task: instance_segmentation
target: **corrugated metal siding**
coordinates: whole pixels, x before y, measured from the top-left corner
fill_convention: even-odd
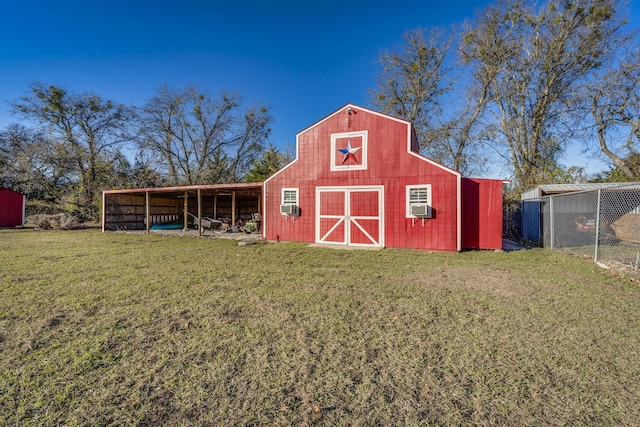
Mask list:
[[[538,199],[540,196],[541,192],[539,187],[535,187],[535,188],[529,190],[522,193],[521,196],[521,200],[525,200]]]
[[[539,241],[542,235],[541,222],[541,214],[542,210],[541,205],[542,202],[538,199],[531,200],[523,200],[522,203],[521,227],[522,236],[532,241]]]

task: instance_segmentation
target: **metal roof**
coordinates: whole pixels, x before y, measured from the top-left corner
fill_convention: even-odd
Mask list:
[[[184,186],[166,187],[136,188],[130,189],[104,190],[104,195],[119,194],[154,193],[174,193],[195,192],[199,190],[206,194],[212,194],[229,191],[243,192],[258,193],[262,192],[263,182],[254,182],[250,183],[209,184]]]
[[[550,195],[586,191],[592,191],[600,189],[613,188],[624,188],[640,186],[640,182],[610,182],[608,183],[590,183],[568,184],[546,184],[535,187],[522,193],[521,200],[526,200],[535,199]]]

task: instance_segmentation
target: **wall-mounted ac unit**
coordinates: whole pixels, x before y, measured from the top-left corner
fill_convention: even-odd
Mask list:
[[[428,218],[430,215],[430,211],[429,206],[425,205],[412,205],[411,208],[411,215],[415,217],[424,218]]]
[[[296,216],[297,216],[298,212],[298,208],[297,205],[293,205],[291,204],[289,205],[281,205],[280,208],[280,213],[285,215]]]

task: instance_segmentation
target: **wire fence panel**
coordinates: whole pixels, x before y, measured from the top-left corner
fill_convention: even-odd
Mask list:
[[[543,197],[538,200],[541,214],[540,225],[543,247],[565,251],[592,258],[596,261],[612,268],[621,268],[638,273],[640,257],[640,185],[633,184],[612,188]],[[527,203],[532,204],[531,199]]]
[[[636,186],[613,189],[601,190],[601,218],[603,232],[599,239],[599,255],[597,261],[613,266],[620,265],[630,267],[637,272],[640,244],[640,189]]]
[[[523,222],[522,207],[519,201],[514,200],[504,201],[503,210],[503,236],[504,238],[517,240],[521,238],[520,227]]]
[[[587,191],[586,193],[574,193],[565,195],[551,196],[544,201],[543,215],[545,220],[543,228],[544,234],[544,246],[556,249],[565,248],[582,248],[595,245],[595,237],[597,209],[597,195]]]

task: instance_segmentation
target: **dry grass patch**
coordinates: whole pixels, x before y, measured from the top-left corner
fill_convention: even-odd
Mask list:
[[[544,425],[631,425],[640,419],[639,317],[640,289],[622,278],[609,276],[586,261],[541,250],[506,253],[482,252],[439,254],[400,250],[366,251],[338,251],[295,244],[258,244],[238,247],[236,242],[80,231],[68,232],[1,231],[0,277],[0,424],[75,425],[449,425],[472,424]]]
[[[528,292],[526,287],[521,286],[521,278],[506,270],[502,270],[498,268],[491,268],[475,266],[458,266],[451,268],[446,264],[439,269],[435,271],[427,273],[421,272],[413,272],[407,275],[407,280],[415,284],[416,288],[421,285],[430,289],[435,286],[441,287],[450,291],[473,290],[485,292],[496,296],[509,297],[525,296]]]

